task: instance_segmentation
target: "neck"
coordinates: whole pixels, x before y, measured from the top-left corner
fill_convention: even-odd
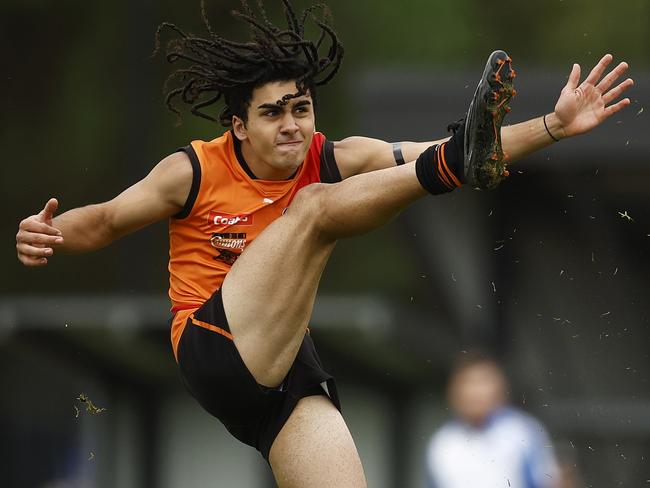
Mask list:
[[[253,149],[250,143],[246,140],[241,141],[241,153],[246,163],[256,178],[263,180],[286,180],[291,178],[295,174],[296,170],[291,168],[287,169],[281,169],[275,168],[265,162],[257,154]]]

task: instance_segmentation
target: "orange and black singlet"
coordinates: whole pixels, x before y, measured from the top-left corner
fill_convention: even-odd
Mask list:
[[[172,324],[171,339],[175,355],[188,316],[212,296],[219,288],[235,260],[265,227],[282,215],[283,210],[288,207],[298,190],[309,184],[317,182],[332,183],[340,181],[341,177],[334,158],[333,143],[327,140],[323,134],[316,132],[304,161],[294,176],[290,180],[274,181],[255,179],[243,158],[238,141],[230,131],[210,142],[194,141],[182,150],[187,153],[193,168],[193,181],[187,201],[182,211],[171,219],[169,224],[170,254],[169,264],[170,282],[169,294],[175,315]]]

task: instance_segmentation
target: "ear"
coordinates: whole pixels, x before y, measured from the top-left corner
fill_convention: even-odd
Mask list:
[[[232,125],[233,131],[236,137],[241,141],[247,139],[247,130],[245,122],[239,117],[233,115],[232,120]]]

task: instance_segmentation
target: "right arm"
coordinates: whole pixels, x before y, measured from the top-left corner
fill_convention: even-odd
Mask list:
[[[127,189],[110,201],[73,209],[54,218],[58,203],[56,199],[50,199],[40,213],[27,218],[20,223],[16,238],[18,259],[26,266],[41,266],[47,264],[47,259],[56,252],[71,253],[89,252],[104,247],[119,238],[160,220],[171,217],[182,209],[190,192],[193,174],[192,167],[188,157],[184,152],[177,152],[167,157],[157,164],[145,178]]]

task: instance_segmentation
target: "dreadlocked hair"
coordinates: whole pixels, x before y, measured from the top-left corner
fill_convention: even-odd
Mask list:
[[[179,63],[181,67],[169,75],[164,85],[165,101],[168,108],[180,118],[181,113],[174,103],[179,99],[184,103],[190,105],[192,114],[231,127],[234,114],[247,122],[247,112],[254,89],[272,81],[296,81],[297,93],[284,95],[277,103],[282,106],[287,104],[289,100],[309,93],[315,101],[315,88],[326,84],[333,79],[340,67],[344,51],[336,33],[328,22],[331,16],[328,8],[323,4],[317,4],[307,8],[298,15],[288,0],[282,0],[287,25],[283,29],[274,25],[268,19],[262,0],[257,0],[257,15],[246,0],[240,0],[242,9],[231,12],[233,17],[246,23],[250,29],[250,42],[238,42],[226,39],[215,33],[208,18],[205,0],[201,0],[202,19],[208,34],[207,39],[186,33],[174,24],[165,22],[157,28],[154,56],[160,49],[160,38],[163,31],[170,29],[177,37],[167,43],[166,58],[169,63]],[[318,39],[314,42],[305,38],[305,25],[309,19],[320,29]],[[223,99],[225,106],[217,119],[203,110]]]

